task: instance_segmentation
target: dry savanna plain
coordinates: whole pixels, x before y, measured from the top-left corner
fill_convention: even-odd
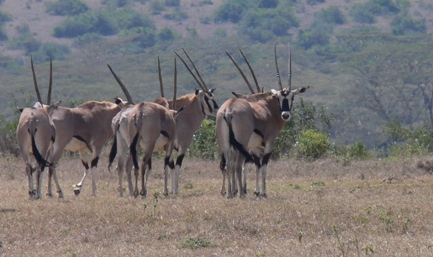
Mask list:
[[[255,174],[251,172],[248,178],[248,194],[246,199],[228,199],[220,194],[222,178],[218,163],[189,158],[185,160],[180,182],[180,194],[163,197],[162,160],[156,159],[149,183],[149,192],[147,198],[119,197],[117,173],[108,173],[106,157],[102,158],[98,169],[98,197],[91,196],[91,180],[88,176],[80,196],[74,196],[72,185],[80,180],[82,175],[82,166],[78,157],[64,157],[58,168],[60,181],[65,195],[64,199],[46,197],[48,175],[44,175],[43,200],[29,200],[27,182],[22,159],[13,157],[1,157],[0,165],[0,256],[433,256],[433,176],[417,166],[419,159],[402,160],[390,159],[344,162],[331,158],[308,162],[291,159],[271,162],[268,169],[268,199],[255,198],[253,194]],[[127,188],[124,180],[123,190]]]

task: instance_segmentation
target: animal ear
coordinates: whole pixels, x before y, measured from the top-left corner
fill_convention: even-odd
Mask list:
[[[60,104],[62,100],[59,101],[54,103],[53,106],[58,107]]]
[[[244,99],[248,98],[247,97],[247,96],[243,94],[234,92],[231,93],[237,98]]]
[[[198,95],[199,91],[200,90],[196,88],[195,91],[195,95]]]
[[[119,97],[115,97],[114,100],[117,105],[120,105],[124,103],[124,101]]]
[[[270,92],[272,96],[274,96],[278,95],[278,91],[274,89],[270,89],[272,90]]]
[[[212,94],[216,89],[217,88],[213,88],[209,90]]]
[[[309,86],[305,87],[302,87],[295,90],[292,90],[292,94],[295,95],[300,93],[304,93],[309,87]]]
[[[18,109],[20,113],[22,113],[24,109],[25,108],[20,108]]]

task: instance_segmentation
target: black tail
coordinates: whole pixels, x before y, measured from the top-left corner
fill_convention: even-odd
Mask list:
[[[254,160],[253,159],[249,152],[247,151],[243,145],[236,140],[232,127],[231,120],[231,117],[229,122],[229,119],[225,116],[224,115],[224,120],[225,120],[229,128],[229,143],[234,149],[238,151],[246,158],[245,162],[249,162]]]
[[[117,154],[117,133],[115,133],[114,138],[113,144],[111,149],[110,151],[109,158],[109,162],[108,169],[111,170],[111,166]]]
[[[46,166],[50,166],[50,163],[42,157],[42,156],[38,150],[36,144],[35,140],[34,135],[31,135],[32,144],[32,148],[33,154],[40,167],[41,171],[42,172]]]
[[[134,137],[132,143],[130,147],[130,153],[132,157],[135,170],[139,168],[137,158],[137,148],[136,148],[138,141],[139,134],[137,131],[137,133]]]

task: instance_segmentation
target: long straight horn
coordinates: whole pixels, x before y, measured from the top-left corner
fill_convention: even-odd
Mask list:
[[[107,64],[107,65],[109,69],[120,86],[126,97],[129,104],[133,104],[132,98],[128,91],[126,87],[120,79],[113,70],[109,64]]]
[[[51,99],[52,83],[52,58],[50,55],[50,69],[49,86],[47,96],[47,103],[45,104],[50,105]]]
[[[160,87],[161,97],[164,97],[163,85],[161,71],[160,63],[160,59],[158,55],[158,71],[159,77]]]
[[[38,87],[35,73],[34,68],[32,57],[31,55],[31,65],[33,77],[35,89],[38,100],[41,103],[39,104],[43,104],[40,93]]]
[[[278,81],[280,91],[281,89],[282,91],[282,85],[280,75],[277,61],[276,48],[276,42],[274,45],[274,55],[276,68]]]
[[[194,63],[191,59],[183,47],[182,49],[183,51],[193,66],[193,67],[195,70],[203,86],[206,91],[210,91],[209,90],[206,85],[199,72],[196,67]]]
[[[252,94],[254,94],[255,93],[250,83],[245,75],[238,65],[229,53],[226,50],[226,53],[229,57],[240,73],[246,83]]]
[[[176,110],[176,102],[177,86],[177,69],[176,58],[175,56],[174,63],[174,92],[172,105],[172,109],[175,110]]]
[[[288,43],[288,60],[289,58],[288,65],[288,88],[290,92],[291,90],[291,50],[290,43]]]
[[[198,85],[199,85],[202,90],[206,90],[205,89],[203,86],[192,71],[191,70],[189,67],[180,55],[175,51],[174,51],[177,57],[179,57],[181,61],[182,61],[184,65],[193,77]]]
[[[247,64],[253,77],[255,84],[256,85],[257,93],[260,93],[261,90],[258,84],[258,82],[254,72],[249,62],[246,57],[243,53],[241,49],[239,49],[240,52]]]

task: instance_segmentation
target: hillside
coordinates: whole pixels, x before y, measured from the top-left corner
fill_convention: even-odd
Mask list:
[[[250,60],[262,87],[267,89],[275,87],[276,83],[272,45],[278,41],[278,52],[282,78],[286,78],[287,51],[283,43],[292,42],[293,84],[297,86],[311,85],[311,90],[301,97],[335,116],[334,125],[330,135],[336,140],[345,144],[360,140],[371,146],[378,144],[377,137],[388,120],[397,119],[405,125],[419,127],[428,121],[428,106],[410,103],[410,112],[398,110],[399,100],[369,94],[373,92],[386,92],[395,95],[389,88],[403,80],[408,93],[417,91],[408,98],[414,100],[429,94],[420,85],[430,85],[428,63],[418,59],[432,54],[423,44],[430,45],[430,36],[433,31],[433,21],[430,17],[433,10],[433,4],[423,1],[418,2],[385,0],[378,1],[296,0],[241,2],[230,0],[92,0],[84,1],[62,0],[4,0],[0,6],[0,10],[3,14],[3,39],[0,43],[1,54],[0,59],[0,88],[3,92],[0,98],[1,113],[7,121],[17,116],[14,112],[16,106],[26,106],[34,103],[29,57],[34,56],[39,85],[43,92],[47,85],[49,56],[54,57],[54,99],[63,101],[65,105],[74,106],[89,99],[110,100],[121,93],[105,64],[110,63],[137,99],[151,101],[159,95],[156,68],[156,55],[161,57],[166,87],[171,87],[174,51],[181,52],[183,47],[190,53],[210,87],[217,87],[216,95],[221,103],[230,96],[232,91],[247,93],[243,80],[225,55],[225,51],[232,53],[240,61],[237,48],[242,48]],[[423,81],[389,76],[395,68],[384,70],[386,66],[367,56],[379,54],[391,62],[407,61],[421,65],[424,73],[416,76]],[[70,3],[87,5],[88,11],[72,15],[51,15],[47,12],[49,4]],[[191,93],[197,85],[182,66],[179,70],[179,94]],[[369,106],[364,99],[377,98],[374,106]],[[407,76],[404,66],[398,66],[399,73]],[[379,85],[384,88],[375,88],[374,78],[380,78]],[[397,55],[386,53],[395,48]],[[74,9],[62,7],[61,11]],[[412,52],[404,55],[408,48]]]

